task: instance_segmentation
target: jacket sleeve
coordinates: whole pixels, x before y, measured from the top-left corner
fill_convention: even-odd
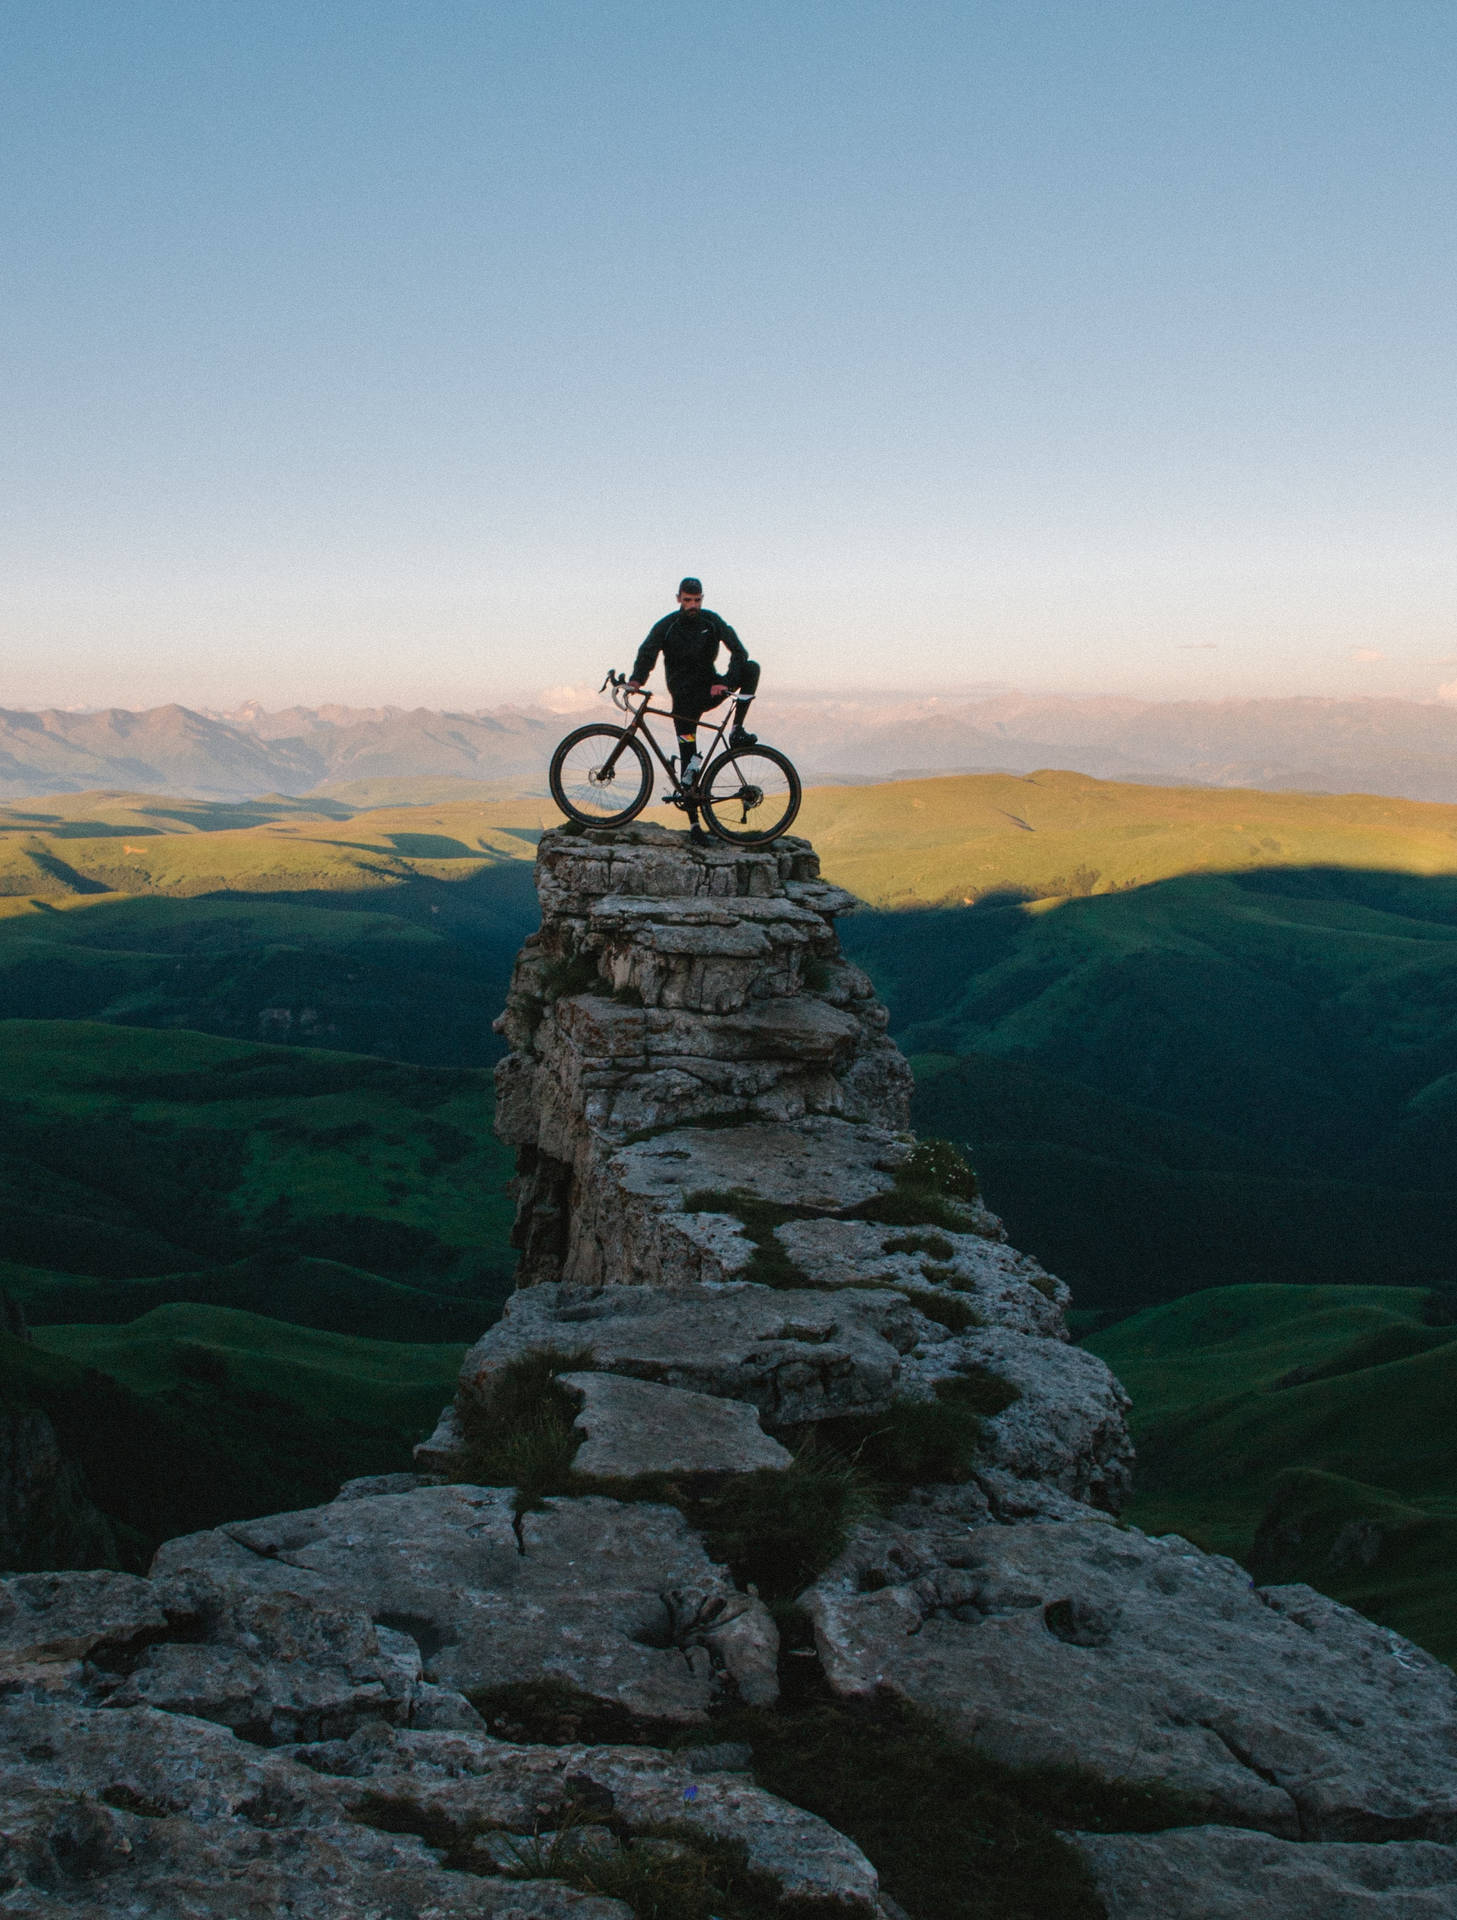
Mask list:
[[[638,650],[629,678],[634,683],[645,683],[657,662],[662,646],[662,629],[665,623],[661,622],[655,624]]]
[[[732,667],[737,669],[748,662],[747,651],[734,629],[716,615],[719,643],[728,648]]]

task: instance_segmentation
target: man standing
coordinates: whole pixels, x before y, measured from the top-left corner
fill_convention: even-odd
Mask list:
[[[674,716],[680,752],[680,779],[689,786],[701,765],[697,750],[697,723],[706,709],[719,703],[731,690],[737,693],[733,726],[728,737],[729,749],[755,745],[758,736],[744,731],[743,720],[759,683],[760,666],[750,659],[734,630],[719,615],[703,607],[703,586],[697,578],[684,577],[677,592],[678,610],[656,623],[638,651],[630,678],[630,689],[640,691],[661,654]],[[722,672],[716,664],[720,647],[727,647],[731,660]]]

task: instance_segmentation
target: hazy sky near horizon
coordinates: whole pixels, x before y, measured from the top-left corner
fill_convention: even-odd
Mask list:
[[[944,687],[970,681],[1168,694],[1457,694],[1457,460],[1453,247],[1457,10],[1443,0],[843,1],[835,7],[690,0],[12,0],[0,13],[0,420],[0,705],[380,701],[478,706],[622,665],[689,569],[781,684]]]

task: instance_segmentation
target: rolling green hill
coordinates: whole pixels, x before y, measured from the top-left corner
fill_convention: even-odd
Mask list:
[[[1381,800],[1123,788],[1068,775],[935,781],[812,796],[826,811],[826,871],[880,895],[996,881],[969,904],[881,910],[845,922],[846,948],[868,969],[891,1009],[892,1031],[917,1069],[916,1125],[967,1142],[1009,1230],[1072,1283],[1080,1306],[1118,1312],[1201,1287],[1266,1280],[1440,1285],[1457,1266],[1457,809]],[[930,823],[891,876],[892,830],[922,796]],[[1303,855],[1346,864],[1295,865],[1296,826]],[[1011,788],[1031,789],[1014,821],[1008,802]]]
[[[491,1029],[518,946],[537,918],[531,864],[539,828],[533,812],[469,791],[446,806],[380,806],[374,790],[333,797],[220,804],[112,794],[66,796],[0,810],[0,1281],[35,1330],[35,1343],[6,1340],[0,1392],[7,1407],[43,1409],[132,1561],[169,1532],[328,1497],[343,1477],[401,1467],[448,1397],[459,1348],[491,1322],[510,1283],[508,1156],[494,1138],[489,1068],[501,1051]],[[101,1552],[95,1528],[70,1516],[32,1544],[37,1555]]]
[[[19,1547],[18,1564],[27,1567],[107,1563],[143,1570],[161,1540],[233,1519],[327,1501],[346,1477],[407,1467],[410,1442],[430,1426],[450,1392],[463,1349],[456,1345],[401,1345],[303,1330],[255,1315],[182,1305],[159,1309],[127,1327],[42,1327],[31,1342],[0,1334],[0,1413],[36,1408],[47,1416],[105,1526],[72,1501],[69,1510],[50,1512]]]
[[[501,1050],[490,1030],[516,950],[537,919],[531,865],[538,829],[532,809],[481,801],[360,812],[340,801],[168,802],[142,796],[79,795],[0,810],[0,1017],[89,1019],[152,1027],[181,1027],[277,1043],[344,1048],[429,1064],[488,1065]]]
[[[1144,886],[1182,874],[1314,866],[1403,871],[1426,875],[1457,873],[1457,807],[1357,794],[1273,793],[1241,789],[1141,786],[1057,770],[1025,775],[971,775],[810,791],[795,827],[813,839],[829,876],[876,907],[963,906],[1002,892],[1026,898],[1067,898]]]
[[[492,1320],[510,1283],[508,1157],[493,1136],[489,1077],[483,1070],[434,1068],[306,1048],[262,1047],[179,1030],[157,1031],[78,1021],[0,1022],[0,1284],[33,1325],[33,1339],[0,1338],[0,1406],[44,1411],[133,1566],[170,1533],[330,1497],[343,1477],[402,1468],[448,1398],[462,1347]],[[35,1564],[46,1564],[77,1531],[58,1515],[34,1543]],[[84,1530],[73,1544],[84,1560],[117,1556]]]
[[[140,1396],[164,1396],[194,1379],[255,1394],[269,1394],[323,1420],[340,1419],[393,1436],[401,1453],[432,1424],[453,1391],[464,1344],[397,1343],[302,1328],[247,1312],[177,1303],[159,1308],[126,1325],[52,1326],[36,1329],[35,1344],[43,1351],[106,1374]]]
[[[1207,1546],[1239,1556],[1264,1581],[1304,1580],[1409,1635],[1445,1659],[1457,1660],[1457,1328],[1448,1297],[1434,1312],[1431,1295],[1399,1288],[1246,1286],[1213,1290],[1146,1310],[1087,1339],[1130,1389],[1139,1459],[1139,1488],[1128,1518],[1151,1531],[1178,1530]]]
[[[493,1136],[489,1078],[482,1070],[429,1068],[313,1050],[258,1047],[182,1031],[161,1032],[75,1021],[0,1022],[3,1091],[0,1188],[6,1211],[7,1284],[42,1321],[47,1290],[74,1287],[77,1276],[128,1283],[251,1263],[252,1285],[261,1286],[269,1260],[279,1262],[277,1313],[298,1259],[359,1268],[422,1294],[421,1308],[464,1298],[479,1312],[506,1284],[507,1156]]]

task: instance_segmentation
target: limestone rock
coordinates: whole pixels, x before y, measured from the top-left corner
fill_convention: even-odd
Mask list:
[[[780,1131],[827,1118],[893,1132],[906,1124],[910,1079],[906,1062],[885,1036],[886,1016],[865,976],[842,960],[832,920],[854,902],[818,880],[818,863],[807,843],[783,841],[765,850],[697,849],[662,828],[633,826],[603,834],[543,836],[536,865],[543,927],[521,952],[501,1027],[513,1050],[497,1072],[497,1127],[520,1154],[516,1240],[523,1254],[518,1283],[603,1284],[632,1276],[654,1285],[717,1278],[698,1230],[682,1231],[659,1216],[682,1212],[681,1191],[650,1191],[632,1178],[642,1165],[613,1157],[636,1136],[701,1122],[742,1121],[744,1138],[706,1149],[697,1185],[711,1185],[729,1165],[733,1183],[755,1187],[755,1159],[772,1166],[775,1142],[747,1138],[753,1127]],[[810,1142],[807,1133],[793,1144],[801,1159]]]
[[[249,1747],[219,1727],[144,1708],[94,1711],[11,1702],[0,1706],[0,1794],[0,1874],[5,1912],[40,1920],[73,1914],[86,1920],[130,1920],[141,1913],[179,1920],[269,1920],[283,1912],[315,1920],[415,1920],[426,1913],[447,1920],[631,1920],[622,1903],[581,1895],[556,1882],[515,1883],[444,1870],[428,1847],[409,1834],[378,1833],[350,1819],[338,1790],[305,1766]]]
[[[696,1771],[686,1760],[641,1747],[529,1746],[432,1734],[396,1733],[301,1752],[299,1758],[345,1785],[349,1802],[397,1825],[465,1839],[483,1831],[525,1833],[564,1826],[575,1808],[607,1815],[629,1833],[673,1825],[743,1845],[749,1867],[776,1882],[782,1900],[847,1916],[877,1914],[878,1876],[859,1848],[819,1818],[758,1789],[740,1775]]]
[[[834,1212],[860,1204],[890,1190],[895,1169],[910,1155],[910,1143],[886,1130],[820,1116],[796,1124],[679,1128],[605,1154],[591,1183],[572,1185],[573,1236],[559,1264],[563,1281],[576,1287],[620,1283],[629,1275],[636,1283],[669,1287],[734,1278],[744,1272],[755,1246],[735,1214],[702,1206],[702,1195],[744,1195],[756,1201]]]
[[[419,1649],[425,1681],[466,1695],[551,1678],[642,1720],[694,1724],[728,1685],[759,1700],[765,1695],[765,1646],[778,1646],[763,1603],[737,1593],[674,1508],[589,1497],[554,1501],[515,1520],[511,1490],[446,1486],[362,1499],[236,1525],[166,1543],[153,1566],[157,1576],[206,1575],[215,1586],[254,1600],[297,1595],[326,1607],[362,1610],[373,1622],[409,1635]]]
[[[420,1654],[412,1638],[384,1626],[376,1627],[364,1611],[275,1587],[261,1591],[195,1576],[172,1581],[161,1591],[173,1607],[183,1598],[198,1621],[196,1640],[149,1646],[107,1705],[115,1707],[145,1706],[219,1722],[258,1744],[272,1745],[346,1735],[365,1720],[411,1721],[422,1680]]]
[[[467,1355],[461,1371],[460,1404],[488,1405],[494,1382],[512,1362],[531,1352],[586,1353],[592,1368],[751,1404],[774,1425],[813,1422],[845,1413],[884,1410],[901,1384],[901,1355],[915,1346],[924,1326],[902,1295],[887,1291],[810,1292],[737,1285],[670,1290],[632,1285],[583,1290],[541,1285],[512,1296],[501,1319]]]
[[[1045,1338],[1035,1338],[1002,1329],[986,1329],[920,1348],[905,1366],[907,1389],[923,1388],[967,1370],[983,1371],[1015,1388],[1018,1396],[1006,1409],[984,1421],[980,1457],[987,1467],[1057,1490],[1115,1513],[1121,1508],[1132,1482],[1133,1451],[1126,1424],[1129,1397],[1104,1363],[1087,1350]]]
[[[643,1474],[726,1475],[787,1468],[792,1457],[786,1448],[763,1433],[755,1409],[745,1403],[604,1373],[573,1373],[558,1376],[559,1384],[581,1402],[575,1426],[586,1436],[573,1461],[574,1473],[586,1478],[629,1479]]]
[[[868,1695],[880,1686],[922,1707],[980,1750],[1010,1765],[1072,1767],[1106,1781],[1175,1791],[1196,1819],[1256,1828],[1284,1838],[1457,1840],[1457,1676],[1409,1643],[1302,1587],[1257,1591],[1237,1565],[1179,1542],[1086,1523],[1034,1523],[955,1530],[869,1528],[805,1597],[830,1685],[844,1695]]]
[[[1169,1920],[1169,1916],[1197,1916],[1202,1920],[1365,1920],[1449,1920],[1457,1911],[1457,1847],[1421,1842],[1392,1841],[1378,1846],[1337,1842],[1296,1844],[1247,1830],[1214,1826],[1135,1835],[1070,1835],[1088,1863],[1111,1920]]]
[[[111,1570],[20,1574],[0,1581],[0,1673],[11,1678],[17,1670],[47,1663],[69,1662],[135,1647],[166,1632],[168,1619],[155,1586],[139,1577]]]
[[[833,1213],[882,1195],[892,1187],[895,1170],[908,1159],[913,1145],[905,1136],[886,1129],[813,1116],[793,1126],[752,1125],[678,1129],[613,1154],[610,1165],[629,1192],[676,1211],[688,1194],[701,1190],[742,1191],[761,1201]]]
[[[1032,1258],[983,1233],[897,1227],[856,1220],[832,1218],[790,1221],[776,1228],[776,1237],[809,1283],[819,1286],[894,1286],[914,1294],[930,1288],[952,1290],[988,1325],[1065,1341],[1063,1310],[1070,1296],[1066,1287],[1049,1275]]]

